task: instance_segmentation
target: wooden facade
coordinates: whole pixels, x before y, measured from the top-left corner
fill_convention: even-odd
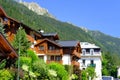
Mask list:
[[[41,37],[41,34],[38,32],[32,29],[26,25],[10,17],[8,17],[2,8],[1,6],[0,8],[0,22],[4,25],[5,31],[6,35],[7,33],[7,38],[9,42],[12,42],[14,38],[14,35],[18,32],[16,31],[20,28],[18,27],[23,27],[21,28],[25,29],[25,31],[27,34],[28,40],[31,40],[29,41],[34,42],[34,40],[35,40],[40,37]]]
[[[79,63],[77,61],[81,56],[80,57],[81,49],[80,44],[78,41],[77,45],[65,47],[61,45],[57,42],[59,39],[58,35],[56,34],[43,34],[39,32],[32,29],[26,25],[12,18],[8,17],[2,8],[1,6],[0,9],[0,22],[2,22],[4,26],[5,30],[6,35],[7,33],[7,38],[9,42],[13,41],[14,37],[14,36],[17,32],[17,30],[18,30],[20,26],[24,29],[25,29],[25,31],[27,35],[28,40],[32,43],[31,48],[33,50],[38,54],[36,55],[43,55],[43,54],[47,56],[46,62],[48,63],[53,62],[58,62],[62,64],[63,62],[62,58],[64,55],[65,54],[69,54],[71,57],[71,61],[72,65],[79,66]],[[39,56],[42,57],[44,56]]]
[[[2,34],[1,32],[0,35],[0,62],[5,59],[6,61],[7,59],[6,67],[10,67],[11,63],[12,65],[18,57],[17,53],[15,51],[12,46],[11,46],[7,40]]]

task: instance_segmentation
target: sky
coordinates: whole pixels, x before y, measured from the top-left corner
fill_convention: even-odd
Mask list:
[[[50,13],[55,16],[58,20],[65,22],[69,22],[77,26],[82,27],[88,28],[90,30],[97,30],[102,32],[108,35],[110,35],[116,37],[120,37],[120,0],[24,0],[22,1],[31,2],[35,2],[41,6],[42,7],[47,9],[49,13]]]

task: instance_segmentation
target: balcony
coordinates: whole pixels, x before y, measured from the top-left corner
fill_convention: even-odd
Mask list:
[[[82,53],[81,56],[101,56],[101,52],[94,52],[92,53],[88,52],[84,52],[86,53]]]
[[[79,67],[80,65],[80,63],[76,61],[72,61],[71,63],[74,67],[75,66]]]
[[[88,67],[96,67],[96,64],[88,64]]]
[[[75,52],[71,53],[79,58],[81,57],[80,53],[79,53],[75,51],[73,51]]]
[[[56,55],[54,54],[59,55],[63,53],[59,50],[59,49],[57,50],[48,50],[48,54],[53,54]]]

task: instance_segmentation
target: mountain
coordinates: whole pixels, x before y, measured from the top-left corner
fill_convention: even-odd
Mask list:
[[[114,53],[119,53],[120,51],[120,44],[119,46],[120,42],[120,38],[113,37],[109,35],[107,35],[99,31],[90,31],[88,32],[92,37],[93,38],[99,42],[103,45],[104,45],[104,47],[108,49],[109,52]]]
[[[51,18],[55,18],[53,15],[49,14],[48,10],[44,8],[43,8],[36,3],[32,2],[28,3],[30,2],[24,2],[20,1],[19,3],[24,5],[30,10],[31,10],[39,15],[44,15]]]
[[[0,0],[0,4],[3,8],[7,14],[8,15],[13,18],[24,23],[25,24],[34,29],[37,30],[41,29],[45,31],[44,32],[48,33],[51,32],[57,32],[60,37],[61,40],[80,40],[82,43],[82,41],[86,42],[85,41],[89,42],[94,43],[101,47],[103,51],[107,52],[111,52],[113,55],[113,53],[116,54],[120,54],[119,51],[120,53],[120,47],[119,42],[120,44],[120,39],[118,38],[117,38],[110,36],[107,35],[98,31],[92,31],[88,30],[85,28],[81,28],[70,23],[64,22],[62,22],[53,18],[43,15],[39,15],[35,12],[31,10],[30,10],[24,5],[12,0]]]

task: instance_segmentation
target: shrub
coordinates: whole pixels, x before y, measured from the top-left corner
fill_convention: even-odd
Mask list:
[[[12,72],[6,69],[2,69],[1,71],[0,69],[0,80],[13,80],[14,78],[14,74],[12,74]]]
[[[57,78],[58,76],[60,80],[68,80],[69,79],[68,74],[68,72],[66,71],[64,66],[58,63],[52,63],[48,64],[49,69],[52,69],[56,71],[57,73]]]
[[[20,65],[22,68],[22,65],[26,64],[27,66],[31,66],[31,61],[32,61],[30,57],[20,57]]]
[[[36,61],[33,63],[32,68],[35,74],[37,75],[37,79],[40,80],[44,79],[48,79],[48,70],[47,65],[43,62],[45,61],[39,60],[37,61]]]
[[[40,59],[38,57],[36,54],[36,53],[31,50],[27,50],[27,54],[29,58],[30,56],[32,60],[32,63]]]

